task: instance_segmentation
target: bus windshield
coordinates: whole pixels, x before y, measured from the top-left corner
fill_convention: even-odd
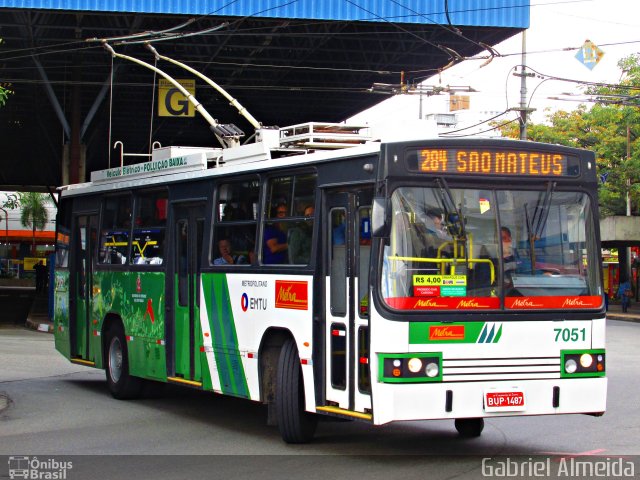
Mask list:
[[[382,295],[388,307],[401,310],[467,310],[600,308],[602,302],[595,231],[590,199],[585,193],[558,191],[552,181],[538,190],[450,188],[443,179],[434,187],[400,187],[391,196],[391,232],[383,250],[381,283]]]

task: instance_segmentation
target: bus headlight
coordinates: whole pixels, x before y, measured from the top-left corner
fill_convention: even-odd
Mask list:
[[[442,372],[441,368],[442,360],[442,355],[439,351],[434,353],[378,353],[379,365],[379,378],[380,382],[389,383],[409,383],[432,382],[442,381]]]
[[[422,361],[418,358],[415,357],[410,359],[409,360],[407,364],[408,370],[413,373],[418,373],[422,368]]]
[[[577,369],[577,364],[575,360],[571,358],[565,361],[565,371],[570,374],[575,373]]]
[[[439,373],[439,367],[437,363],[431,362],[432,363],[428,363],[425,369],[426,376],[431,378],[436,377]]]
[[[561,365],[565,366],[561,373],[561,377],[569,378],[586,377],[600,377],[605,376],[606,355],[604,349],[598,349],[596,350],[567,350],[561,351]]]
[[[593,357],[590,354],[586,353],[580,356],[580,365],[584,368],[588,368],[592,365],[593,361]]]

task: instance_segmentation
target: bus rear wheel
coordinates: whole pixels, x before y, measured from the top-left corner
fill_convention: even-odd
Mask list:
[[[287,339],[282,347],[278,362],[276,385],[276,407],[278,428],[282,437],[285,442],[296,444],[309,442],[313,438],[317,425],[317,416],[306,412],[300,361],[297,348],[293,339]]]
[[[142,380],[132,376],[129,373],[128,351],[122,326],[118,323],[113,323],[107,331],[106,340],[107,353],[106,356],[106,377],[109,390],[114,398],[119,399],[129,399],[139,397],[142,387]]]
[[[468,438],[472,438],[480,436],[484,428],[484,418],[466,418],[464,419],[455,419],[455,427],[461,437]]]

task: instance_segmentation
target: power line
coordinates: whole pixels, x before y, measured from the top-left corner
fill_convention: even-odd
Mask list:
[[[446,134],[455,133],[474,128],[483,124],[491,121],[510,112],[512,110],[506,110],[494,116],[469,126],[455,130],[447,132],[443,132],[443,134]]]
[[[494,127],[478,132],[462,135],[453,135],[449,137],[449,135],[445,132],[439,134],[440,137],[453,138],[469,137],[470,136],[477,135],[498,129],[502,127],[512,123],[520,120],[519,116],[516,118],[511,120],[503,123]]]

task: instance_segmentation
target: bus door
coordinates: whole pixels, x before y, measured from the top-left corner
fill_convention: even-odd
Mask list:
[[[351,191],[328,191],[325,200],[325,221],[328,226],[323,244],[328,246],[325,251],[325,344],[326,398],[328,405],[355,412],[369,413],[371,408],[369,358],[369,292],[368,283],[371,242],[370,229],[370,216],[372,197],[372,189],[355,189]]]
[[[171,335],[174,371],[169,380],[201,386],[202,374],[199,360],[201,342],[195,340],[201,338],[200,315],[200,299],[199,290],[205,211],[205,203],[174,204],[173,209],[174,225],[173,229],[174,261],[174,310],[172,335]]]
[[[97,237],[97,214],[84,214],[75,217],[74,245],[71,250],[73,264],[70,270],[75,273],[70,280],[70,300],[72,304],[70,308],[71,316],[70,325],[71,359],[86,360],[88,364],[95,360],[95,352],[91,351],[90,346],[92,323],[93,275],[93,268]]]

